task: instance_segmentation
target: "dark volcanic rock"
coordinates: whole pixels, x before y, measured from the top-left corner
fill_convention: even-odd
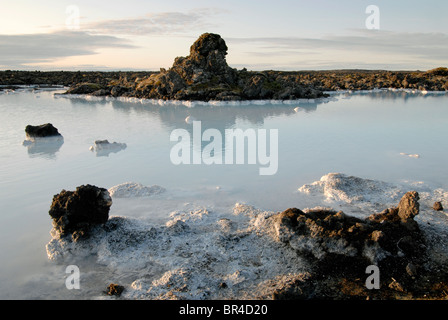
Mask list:
[[[72,87],[64,93],[69,94],[91,94],[98,91],[99,90],[103,89],[100,85],[93,83],[81,83]]]
[[[58,194],[54,196],[49,212],[50,215],[53,220],[53,225],[55,229],[61,236],[71,235],[75,241],[80,237],[87,235],[91,227],[96,225],[105,223],[109,217],[109,209],[112,204],[112,200],[109,193],[106,189],[90,185],[84,185],[76,188],[75,192],[63,190]]]
[[[436,211],[442,211],[444,210],[441,202],[435,202],[433,206],[433,209]]]
[[[121,143],[115,142],[111,143],[107,140],[96,140],[92,146],[90,148],[91,151],[95,151],[97,156],[107,156],[111,153],[116,153],[127,148],[127,146],[125,143]]]
[[[50,137],[61,136],[61,135],[58,131],[58,129],[54,127],[50,122],[46,124],[36,126],[28,125],[26,126],[25,131],[27,138],[39,138]]]
[[[237,71],[228,66],[225,58],[228,48],[224,41],[219,35],[210,33],[204,33],[191,47],[189,56],[176,58],[172,67],[167,71],[162,68],[160,73],[151,76],[147,79],[141,81],[137,87],[137,92],[147,98],[164,99],[189,100],[207,100],[222,98],[226,96],[238,96],[233,90],[236,86],[238,77]]]
[[[398,207],[398,215],[401,219],[402,222],[405,223],[412,221],[415,216],[419,214],[419,205],[418,201],[419,199],[419,195],[416,191],[412,191],[405,194],[400,201]]]

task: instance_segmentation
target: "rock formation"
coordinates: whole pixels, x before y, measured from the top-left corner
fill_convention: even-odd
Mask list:
[[[122,292],[124,291],[124,287],[120,285],[112,283],[107,287],[107,289],[105,293],[110,296],[117,296],[117,297],[121,296]]]
[[[107,156],[111,153],[116,153],[127,148],[127,145],[124,143],[113,142],[111,143],[107,140],[96,140],[93,145],[88,150],[96,152],[97,157],[98,156]]]
[[[58,194],[54,196],[49,212],[49,214],[53,220],[53,227],[60,236],[64,236],[71,235],[75,241],[82,237],[87,235],[92,226],[105,223],[109,217],[109,209],[112,204],[112,200],[109,193],[106,189],[90,185],[78,186],[75,191],[69,191],[63,190]]]
[[[127,183],[120,184],[113,187],[108,190],[111,197],[116,198],[129,198],[142,197],[146,197],[154,195],[157,195],[166,191],[166,189],[162,187],[157,185],[149,186],[145,186],[139,183],[131,182],[125,182]]]

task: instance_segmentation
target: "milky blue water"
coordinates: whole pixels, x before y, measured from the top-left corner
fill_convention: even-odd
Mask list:
[[[432,186],[448,189],[448,94],[394,92],[390,91],[334,94],[331,99],[281,104],[199,105],[192,107],[166,104],[160,105],[143,102],[112,100],[91,100],[55,96],[59,91],[27,91],[0,93],[0,243],[0,298],[50,298],[54,284],[46,286],[45,282],[61,276],[60,285],[64,286],[64,275],[55,275],[46,256],[45,245],[50,239],[51,220],[48,213],[53,196],[63,189],[74,190],[78,185],[91,184],[106,188],[131,181],[147,185],[159,185],[167,189],[166,195],[145,201],[122,200],[114,201],[110,214],[150,218],[161,221],[181,203],[201,201],[221,206],[244,202],[268,210],[282,210],[294,206],[302,208],[309,204],[306,198],[297,195],[296,190],[304,184],[313,182],[329,172],[339,172],[360,177],[391,182],[422,181]],[[278,129],[278,170],[275,175],[259,176],[260,164],[222,165],[174,165],[170,158],[170,152],[175,143],[170,141],[171,131],[183,128],[193,135],[192,124],[185,121],[187,117],[201,121],[202,129],[216,129],[225,137],[225,129]],[[51,122],[64,137],[63,143],[24,146],[26,124],[38,125]],[[95,140],[126,143],[126,149],[108,154],[97,154],[89,150]]]

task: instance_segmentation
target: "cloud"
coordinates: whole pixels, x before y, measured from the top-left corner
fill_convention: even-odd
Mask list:
[[[39,63],[52,62],[56,59],[75,56],[96,54],[98,49],[107,48],[136,48],[128,40],[119,38],[114,36],[100,35],[96,35],[85,32],[77,31],[60,31],[52,33],[26,34],[18,35],[0,35],[0,64],[6,67],[22,67],[28,64],[35,64]]]
[[[188,33],[195,29],[199,30],[203,30],[212,26],[210,19],[213,16],[226,11],[210,8],[204,8],[186,12],[172,12],[150,13],[142,17],[125,19],[106,20],[82,26],[90,31],[103,34],[125,35],[164,35]]]
[[[398,67],[406,69],[417,69],[426,66],[448,66],[448,34],[442,33],[412,33],[364,30],[356,30],[351,35],[331,35],[318,38],[292,37],[264,38],[232,38],[226,39],[228,44],[243,45],[251,48],[251,52],[245,52],[251,55],[259,57],[269,57],[282,56],[282,62],[294,66],[310,66],[310,56],[320,61],[316,66],[346,65],[350,66],[352,61],[358,67],[366,66],[366,68],[374,66],[379,67]],[[285,59],[288,53],[290,57],[289,62]],[[258,53],[253,52],[257,49]]]

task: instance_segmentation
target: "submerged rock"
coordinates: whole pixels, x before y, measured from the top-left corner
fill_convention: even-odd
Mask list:
[[[175,100],[191,100],[208,101],[212,100],[227,101],[271,99],[280,100],[287,100],[303,98],[316,98],[328,96],[322,90],[315,88],[313,84],[302,81],[295,75],[286,73],[260,72],[251,72],[244,69],[240,71],[229,66],[226,60],[228,48],[224,40],[220,35],[212,33],[204,33],[190,46],[190,54],[185,57],[177,57],[169,70],[161,68],[159,73],[150,74],[149,76],[136,78],[132,81],[127,77],[122,77],[118,80],[113,80],[106,86],[82,83],[73,87],[65,93],[75,93],[90,94],[96,96],[106,95],[116,97],[122,96],[152,99]]]
[[[109,193],[106,189],[90,185],[78,186],[75,191],[69,191],[63,190],[58,194],[54,196],[49,212],[50,215],[53,220],[53,227],[60,236],[72,235],[74,240],[87,235],[91,227],[96,225],[103,224],[108,221],[110,207],[113,203]]]
[[[104,88],[100,85],[95,83],[79,83],[81,84],[77,84],[65,92],[65,94],[91,94],[100,90]]]
[[[305,211],[292,208],[273,216],[277,240],[296,250],[299,255],[306,256],[314,266],[312,272],[312,296],[320,298],[349,299],[353,298],[394,299],[411,299],[415,297],[428,297],[424,293],[429,292],[436,282],[445,283],[447,275],[444,267],[434,260],[427,246],[426,237],[414,219],[419,213],[418,192],[412,191],[405,194],[397,207],[387,209],[380,213],[375,213],[364,219],[349,216],[340,211],[324,210],[320,209]],[[310,288],[310,283],[306,281],[292,283],[275,293],[274,298],[303,299],[303,288]],[[368,290],[363,282],[366,277],[366,269],[371,266],[376,266],[379,271],[378,279],[379,283],[378,290]],[[443,291],[435,289],[434,296],[443,296]],[[440,270],[434,275],[431,270]]]
[[[299,188],[298,191],[303,193],[312,195],[321,194],[329,201],[337,201],[352,204],[368,202],[374,204],[382,204],[386,201],[393,201],[394,203],[400,199],[399,195],[402,193],[401,189],[394,185],[386,182],[376,180],[366,179],[341,173],[329,173],[321,177],[321,179],[310,184],[306,184]]]
[[[27,125],[25,129],[25,134],[26,132],[27,139],[34,140],[35,138],[56,137],[62,137],[62,136],[58,131],[58,129],[54,127],[51,123],[35,126],[31,125]]]

